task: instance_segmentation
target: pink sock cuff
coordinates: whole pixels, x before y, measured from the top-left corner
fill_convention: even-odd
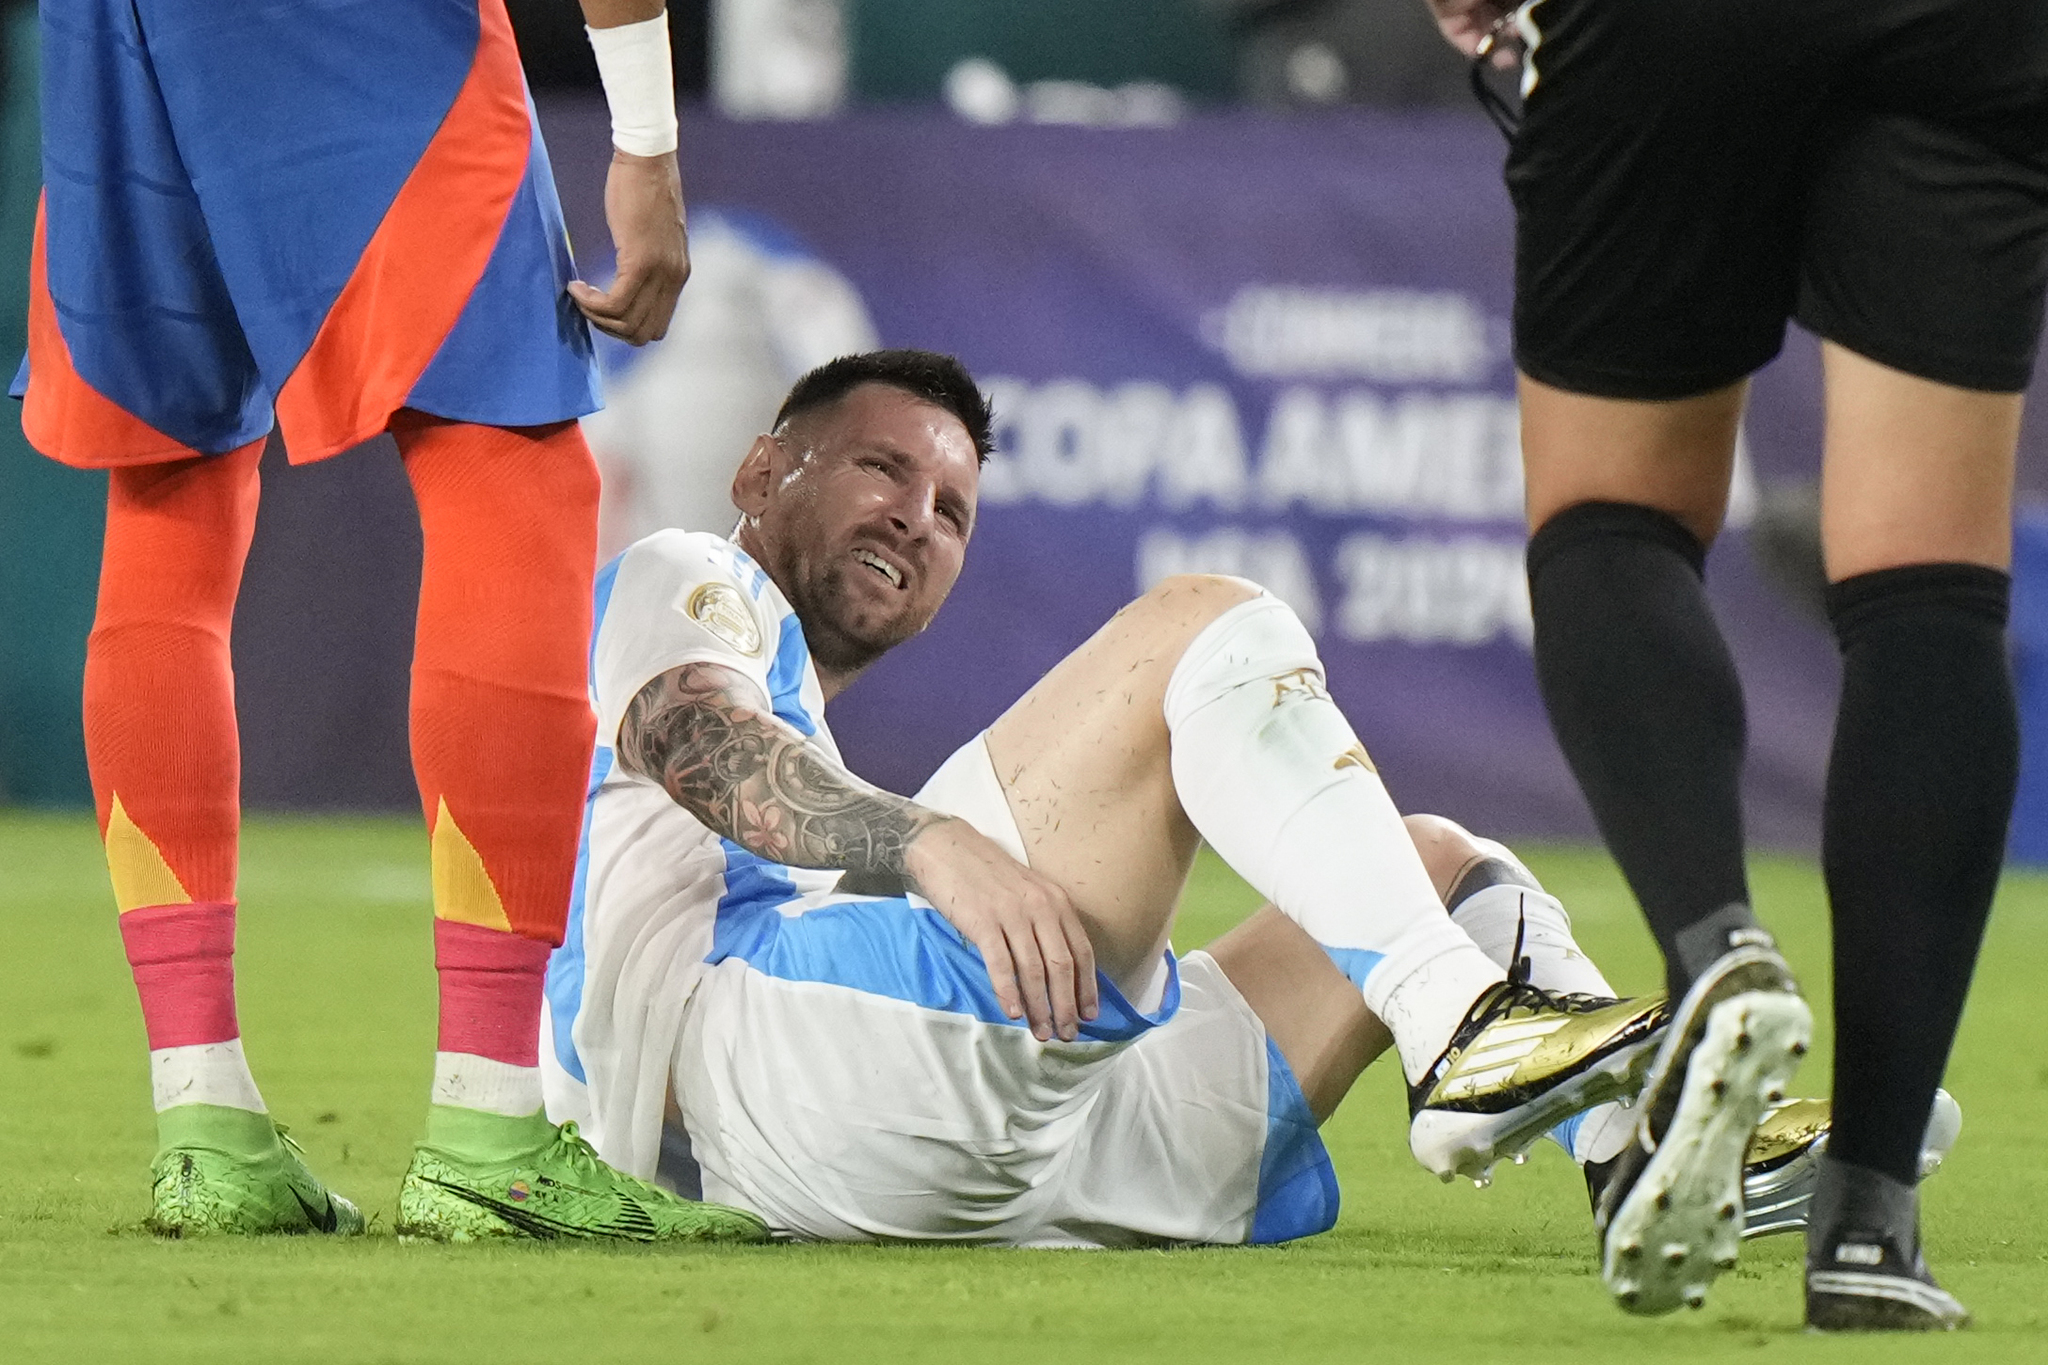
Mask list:
[[[439,1051],[474,1055],[516,1066],[537,1067],[541,1003],[547,962],[552,949],[548,943],[457,921],[435,920],[436,965],[440,981]]]
[[[235,905],[230,902],[199,902],[138,908],[118,916],[121,934],[137,988],[151,1050],[220,1043],[239,1038],[233,975]]]

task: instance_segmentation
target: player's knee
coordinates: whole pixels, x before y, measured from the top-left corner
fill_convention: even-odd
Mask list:
[[[1485,855],[1477,837],[1455,821],[1435,814],[1415,814],[1404,817],[1404,824],[1441,899],[1454,884],[1460,872],[1475,859]]]
[[[1251,581],[1226,575],[1189,573],[1172,575],[1161,580],[1128,607],[1126,612],[1152,617],[1162,622],[1198,629],[1240,604],[1260,596],[1263,590]]]

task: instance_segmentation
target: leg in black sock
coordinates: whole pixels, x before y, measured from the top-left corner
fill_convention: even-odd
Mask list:
[[[2018,720],[2003,636],[2010,588],[2007,574],[1977,565],[1935,564],[1876,571],[1831,586],[1828,609],[1845,659],[1843,690],[1826,791],[1823,861],[1834,921],[1836,1072],[1831,1157],[1911,1184],[1917,1181],[1922,1134],[1956,1030],[1999,875],[2017,778]]]
[[[1685,526],[1661,511],[1629,504],[1584,503],[1557,513],[1534,534],[1528,550],[1538,678],[1554,731],[1602,831],[1664,951],[1674,1000],[1728,946],[1728,934],[1750,926],[1738,786],[1746,736],[1741,685],[1702,588],[1704,546]]]

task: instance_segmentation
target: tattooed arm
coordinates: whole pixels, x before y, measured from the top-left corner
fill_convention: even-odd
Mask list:
[[[1036,1036],[1074,1038],[1078,1020],[1095,1018],[1098,997],[1092,946],[1065,890],[1021,864],[967,823],[866,784],[808,744],[795,730],[776,717],[755,682],[718,664],[700,663],[673,668],[646,685],[629,704],[616,745],[622,765],[655,781],[706,827],[762,858],[797,866],[846,871],[843,889],[868,895],[916,889],[981,952],[999,1002],[1012,1018],[1028,1018]]]
[[[774,716],[752,680],[717,664],[696,664],[670,670],[646,685],[630,704],[621,726],[618,751],[624,765],[654,780],[706,826],[758,856],[788,865],[847,871],[857,890],[901,888],[909,884],[904,856],[916,834],[943,818],[908,800],[862,782],[807,743],[795,730]]]

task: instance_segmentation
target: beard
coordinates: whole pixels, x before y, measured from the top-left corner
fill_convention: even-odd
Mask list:
[[[894,617],[870,629],[857,624],[858,614],[850,603],[845,568],[836,564],[827,567],[812,580],[790,574],[788,581],[801,585],[800,593],[790,595],[791,605],[803,629],[807,647],[815,662],[826,669],[847,674],[859,673],[891,649],[918,634],[926,623],[903,616]]]

